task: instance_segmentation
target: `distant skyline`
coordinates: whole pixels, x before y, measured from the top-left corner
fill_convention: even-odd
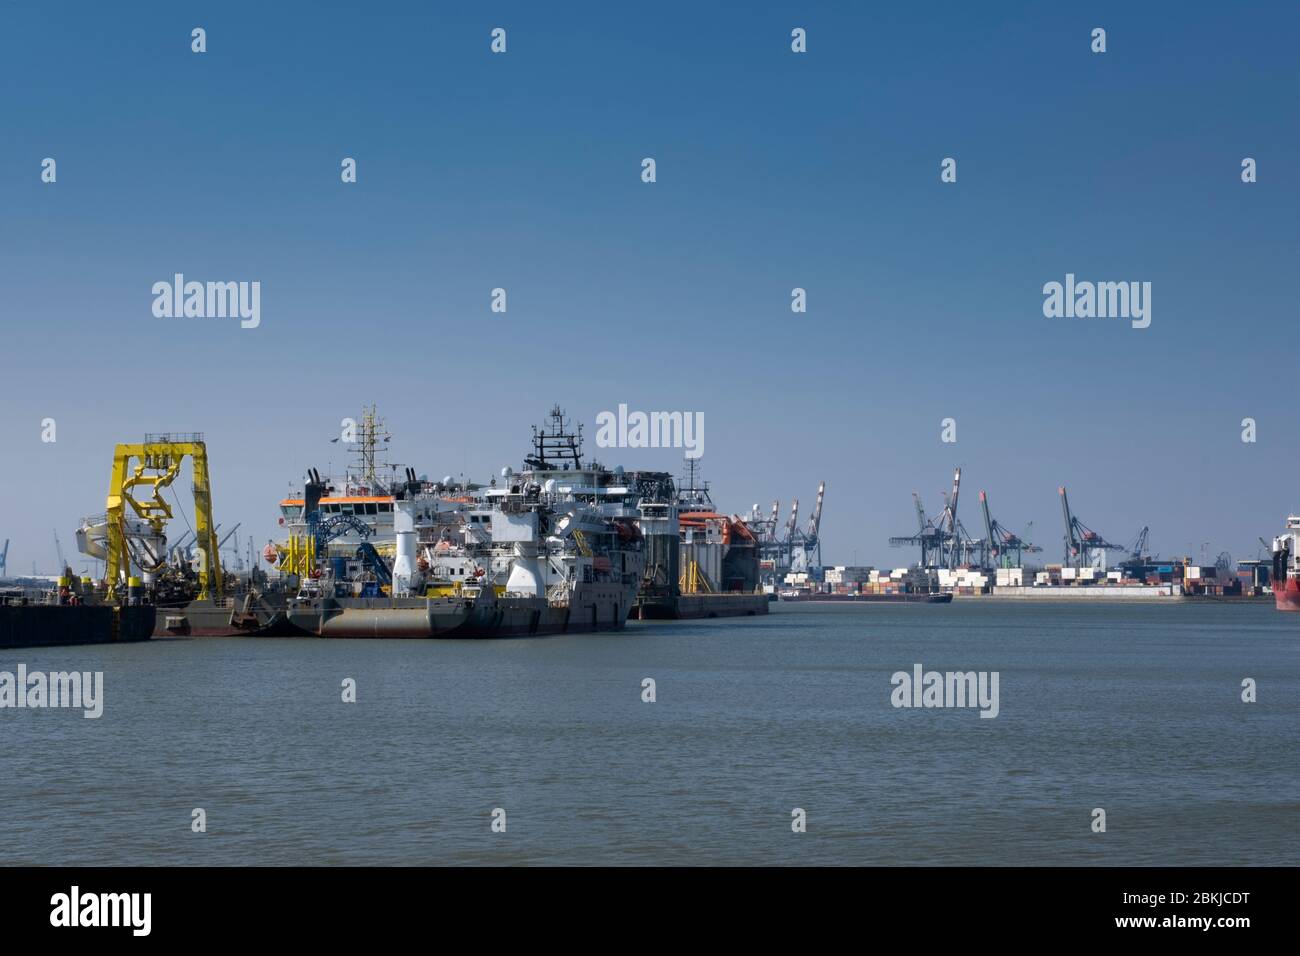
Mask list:
[[[931,5],[899,9],[823,3],[761,4],[751,8],[502,3],[481,9],[396,3],[374,11],[236,2],[209,9],[147,1],[129,6],[0,6],[0,304],[3,313],[0,522],[11,574],[55,570],[53,528],[71,557],[79,517],[103,512],[113,444],[164,431],[204,431],[212,458],[215,519],[263,543],[278,533],[276,503],[308,466],[340,468],[339,421],[375,401],[393,433],[392,458],[433,476],[465,473],[481,481],[523,460],[531,430],[557,402],[586,427],[587,452],[609,465],[682,471],[680,450],[596,448],[597,415],[619,407],[702,414],[707,437],[702,467],[719,507],[738,513],[799,497],[801,525],[825,479],[825,562],[903,566],[918,555],[886,542],[915,528],[912,491],[937,515],[955,466],[963,467],[962,520],[979,537],[978,490],[987,489],[995,517],[1061,559],[1060,484],[1083,522],[1120,544],[1149,524],[1155,553],[1253,557],[1300,505],[1300,412],[1291,396],[1300,155],[1294,105],[1300,9],[1282,4]],[[1150,327],[1115,319],[1045,318],[1043,287],[1071,275],[1093,282],[1150,282]],[[154,317],[152,287],[180,273],[197,281],[260,283],[260,321]],[[508,52],[490,53],[492,28],[508,30]],[[808,53],[790,52],[792,28],[807,29]],[[1107,29],[1107,52],[1090,52],[1092,28]],[[191,29],[207,30],[207,53],[191,53]],[[1241,182],[1244,157],[1257,160],[1258,182]],[[940,182],[944,158],[957,159],[957,182]],[[490,311],[494,288],[508,290],[507,312]],[[343,158],[357,160],[357,182],[340,181]],[[794,288],[806,289],[807,313],[791,313]],[[45,157],[57,160],[57,182],[40,181]],[[656,183],[641,182],[643,158],[656,159]],[[1257,441],[1242,442],[1242,419],[1256,420]],[[40,441],[45,418],[57,422],[57,442]],[[956,443],[940,440],[945,418],[956,419]]]

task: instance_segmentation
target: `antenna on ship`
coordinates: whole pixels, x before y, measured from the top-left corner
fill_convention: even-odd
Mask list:
[[[581,470],[582,433],[582,423],[578,424],[576,431],[571,431],[572,423],[557,403],[551,410],[548,424],[533,427],[533,454],[525,458],[525,466],[538,470]]]
[[[679,489],[679,502],[685,505],[703,505],[712,506],[708,483],[698,481],[700,463],[698,458],[684,457],[685,473],[682,477],[682,483]]]
[[[359,472],[358,479],[373,489],[380,485],[377,471],[381,467],[388,468],[387,462],[381,459],[385,451],[380,444],[389,442],[392,436],[386,429],[385,420],[377,415],[377,405],[363,406],[356,442],[357,446],[355,453]]]

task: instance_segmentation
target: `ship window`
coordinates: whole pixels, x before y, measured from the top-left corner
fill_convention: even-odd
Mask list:
[[[346,514],[353,514],[353,506],[350,504],[343,504],[339,506],[341,513]]]
[[[376,515],[378,512],[378,506],[374,503],[367,503],[365,506],[365,513],[368,515]]]
[[[391,512],[392,508],[391,503],[382,503],[378,505],[378,511],[381,513],[386,513]]]

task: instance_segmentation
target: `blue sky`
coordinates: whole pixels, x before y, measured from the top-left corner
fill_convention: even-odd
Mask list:
[[[54,567],[52,526],[68,550],[78,517],[102,510],[112,445],[150,431],[203,430],[213,456],[217,518],[271,536],[277,499],[305,467],[338,464],[337,422],[373,399],[390,420],[394,457],[428,473],[486,475],[523,457],[531,425],[557,400],[594,435],[596,413],[618,407],[704,412],[706,473],[720,505],[736,511],[798,495],[806,516],[819,479],[826,479],[825,558],[898,565],[914,558],[885,541],[913,528],[912,490],[937,512],[955,464],[965,467],[965,523],[974,532],[981,486],[1004,525],[1032,529],[1051,560],[1060,558],[1059,483],[1086,524],[1125,542],[1145,523],[1165,556],[1204,544],[1248,558],[1300,501],[1291,343],[1300,163],[1295,113],[1300,15],[1293,4],[789,4],[187,4],[0,5],[0,402],[0,539],[11,537],[10,570]],[[263,324],[247,331],[231,320],[154,318],[150,286],[179,272],[198,280],[259,280]],[[1153,324],[1043,318],[1041,287],[1065,277],[1153,283]],[[600,456],[633,467],[678,467],[674,452],[634,450]],[[500,285],[510,296],[506,315],[489,312],[489,291]],[[808,314],[790,313],[790,289],[808,289]],[[507,29],[508,53],[489,53],[489,30]],[[958,183],[939,183],[940,160],[958,159]],[[790,53],[792,27],[807,28],[809,53]],[[342,157],[358,159],[358,183],[339,182]],[[1244,156],[1259,161],[1259,183],[1240,183]],[[208,53],[190,53],[192,27],[207,29]],[[957,419],[957,444],[940,443],[940,420]],[[40,183],[40,161],[57,159],[58,183]],[[1108,30],[1108,52],[1091,54],[1089,32]],[[640,182],[644,156],[657,159],[658,182]],[[57,419],[58,442],[40,443],[44,417]],[[1245,416],[1258,420],[1258,442],[1239,440]]]

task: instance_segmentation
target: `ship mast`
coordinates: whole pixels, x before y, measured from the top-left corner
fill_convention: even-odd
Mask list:
[[[576,432],[571,430],[571,422],[557,403],[550,412],[550,425],[533,426],[533,454],[526,458],[525,465],[539,471],[581,469],[582,423],[578,424]]]
[[[358,479],[373,490],[379,487],[378,468],[387,463],[382,460],[383,450],[380,446],[392,439],[386,428],[385,420],[377,415],[377,406],[372,404],[368,406],[363,406],[361,420],[358,424],[355,453],[358,470]]]
[[[708,482],[698,482],[699,468],[699,458],[684,457],[684,464],[686,472],[682,477],[682,482],[679,488],[678,498],[680,506],[696,510],[712,510],[712,502]]]

